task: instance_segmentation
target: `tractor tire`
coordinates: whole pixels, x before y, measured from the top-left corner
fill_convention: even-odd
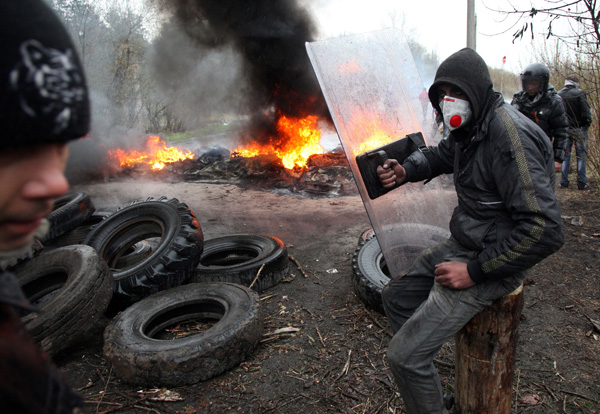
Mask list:
[[[127,306],[157,292],[179,286],[188,279],[199,262],[203,249],[203,234],[195,215],[187,206],[176,199],[161,198],[135,202],[107,217],[90,231],[82,243],[94,247],[111,268],[114,281],[114,290],[113,301],[118,304]],[[123,264],[122,260],[131,250],[136,243],[150,238],[158,240],[150,254],[141,260]]]

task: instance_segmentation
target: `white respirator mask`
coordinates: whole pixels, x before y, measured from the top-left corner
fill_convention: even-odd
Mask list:
[[[465,125],[472,119],[472,111],[469,102],[465,100],[448,96],[444,96],[443,100],[440,102],[440,106],[445,124],[451,132],[452,131]]]

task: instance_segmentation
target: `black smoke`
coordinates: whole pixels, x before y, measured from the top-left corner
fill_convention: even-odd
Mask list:
[[[309,115],[317,115],[320,119],[329,120],[329,114],[305,49],[305,42],[315,40],[316,27],[307,11],[294,0],[161,0],[162,4],[167,6],[190,39],[200,48],[219,49],[231,45],[242,57],[242,73],[250,89],[246,94],[252,97],[250,103],[254,112],[247,138],[259,142],[275,135],[275,123],[280,116],[304,118]]]

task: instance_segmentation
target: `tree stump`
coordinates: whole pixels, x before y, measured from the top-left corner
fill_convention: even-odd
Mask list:
[[[472,318],[455,336],[456,347],[455,376],[455,407],[460,414],[511,414],[512,386],[514,370],[517,338],[517,331],[523,305],[523,284],[516,290],[494,302]]]

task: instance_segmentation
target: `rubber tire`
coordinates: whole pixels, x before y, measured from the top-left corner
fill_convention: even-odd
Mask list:
[[[74,228],[59,236],[47,242],[44,247],[47,249],[72,245],[77,244],[82,244],[83,241],[92,228],[97,225],[108,216],[112,214],[112,212],[105,212],[95,212],[92,214],[85,220]]]
[[[390,280],[390,274],[376,237],[371,237],[358,245],[353,256],[353,266],[352,283],[355,294],[368,307],[385,315],[381,295],[382,289]],[[406,244],[401,245],[415,258],[424,249],[440,243],[450,236],[449,232],[439,227],[416,223],[399,224],[394,231],[403,231],[407,235]]]
[[[289,273],[289,259],[285,243],[276,237],[265,235],[246,235],[240,234],[211,239],[206,241],[201,259],[193,274],[191,281],[195,283],[218,282],[226,282],[235,283],[250,287],[260,269],[264,265],[256,282],[252,285],[252,289],[261,292],[279,283]]]
[[[114,280],[114,289],[113,302],[119,306],[127,306],[157,292],[179,286],[188,279],[200,260],[203,249],[203,233],[193,212],[183,203],[174,198],[167,200],[166,196],[158,199],[149,198],[145,201],[133,203],[107,217],[90,231],[82,243],[92,246],[107,263],[111,269]],[[130,267],[117,268],[120,259],[138,241],[160,236],[160,240],[149,256]]]
[[[367,229],[361,233],[358,240],[358,244],[356,245],[360,245],[375,237],[375,233],[373,228],[372,227],[368,229]]]
[[[88,194],[84,193],[71,193],[55,200],[52,212],[46,217],[50,223],[50,228],[48,232],[41,240],[43,243],[52,240],[74,228],[89,218],[94,213],[95,208]]]
[[[93,248],[83,245],[73,245],[42,253],[14,270],[20,285],[26,296],[32,303],[40,308],[40,313],[30,313],[22,317],[22,321],[45,352],[53,356],[71,345],[87,338],[103,321],[103,315],[112,297],[112,279],[109,268]]]
[[[149,242],[145,240],[143,240],[136,243],[117,260],[116,267],[119,268],[124,268],[131,267],[136,264],[140,262],[149,256],[152,252],[152,248]]]
[[[259,308],[260,301],[257,293],[241,285],[225,283],[198,283],[183,286],[155,294],[131,306],[117,316],[106,328],[104,336],[104,355],[112,365],[113,372],[124,381],[139,386],[155,387],[160,386],[173,387],[205,381],[234,367],[246,359],[256,347],[263,331],[263,323]],[[218,319],[217,323],[204,331],[178,339],[161,340],[156,338],[156,333],[166,328],[196,318]]]

